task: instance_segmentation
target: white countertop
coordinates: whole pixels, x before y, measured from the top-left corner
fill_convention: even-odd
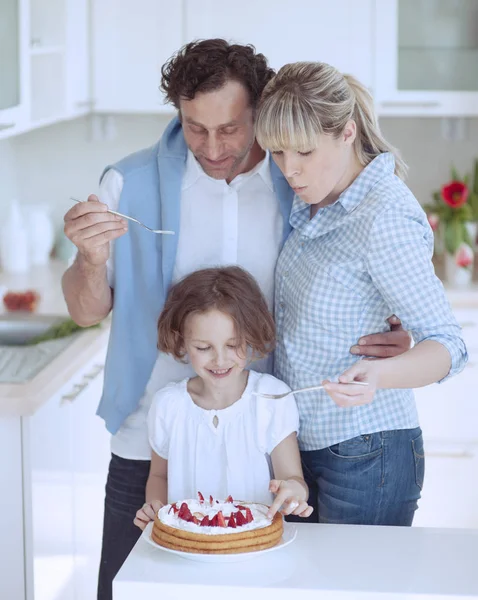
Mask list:
[[[357,526],[349,525],[301,524],[297,524],[298,532],[296,540],[284,548],[243,562],[225,563],[210,563],[194,562],[161,550],[140,539],[123,565],[114,581],[113,600],[283,600],[287,599],[376,600],[478,598],[478,530]]]
[[[99,351],[107,346],[109,334],[109,321],[107,320],[98,328],[88,329],[76,335],[70,344],[44,368],[30,380],[24,383],[0,383],[0,416],[25,416],[33,413],[52,396]],[[32,268],[27,273],[17,274],[10,274],[0,271],[0,300],[6,291],[24,291],[31,288],[40,294],[40,299],[34,314],[55,315],[69,317],[61,286],[61,278],[68,265],[63,262],[54,260],[45,265]],[[7,314],[1,301],[0,302],[0,314]]]

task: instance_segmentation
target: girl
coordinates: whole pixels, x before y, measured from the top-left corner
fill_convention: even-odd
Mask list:
[[[323,382],[326,390],[297,395],[300,418],[300,439],[304,471],[315,488],[314,502],[319,502],[314,518],[326,522],[395,525],[411,525],[424,477],[424,450],[412,389],[445,379],[463,369],[468,356],[458,326],[432,267],[433,236],[422,208],[402,180],[406,166],[380,133],[370,93],[355,79],[324,63],[297,63],[284,66],[265,88],[257,114],[256,127],[258,143],[269,150],[296,194],[290,218],[293,230],[281,253],[276,270],[275,309],[278,343],[274,361],[277,376],[295,389]],[[394,313],[412,334],[416,345],[401,356],[383,360],[359,360],[350,355],[349,346],[366,332],[387,330],[386,319]],[[368,387],[343,385],[355,379],[368,382]]]
[[[269,513],[271,518],[282,505],[282,513],[308,517],[313,509],[307,505],[308,489],[303,478],[297,441],[298,417],[296,405],[292,395],[280,400],[269,400],[255,396],[257,392],[279,394],[290,390],[285,384],[270,375],[245,370],[249,360],[266,356],[274,346],[275,328],[265,300],[254,278],[239,267],[205,269],[193,273],[172,287],[158,323],[158,348],[181,361],[187,356],[198,376],[165,386],[155,395],[148,418],[150,444],[152,448],[151,468],[146,488],[146,503],[137,513],[134,523],[142,530],[164,503],[196,497],[198,491],[214,497],[225,498],[230,494],[235,498],[272,505]]]

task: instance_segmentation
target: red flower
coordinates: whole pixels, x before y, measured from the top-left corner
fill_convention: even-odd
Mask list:
[[[441,194],[444,201],[448,205],[453,208],[457,208],[463,206],[466,202],[468,198],[469,191],[467,186],[463,183],[458,181],[453,181],[448,184],[443,186],[441,190]]]

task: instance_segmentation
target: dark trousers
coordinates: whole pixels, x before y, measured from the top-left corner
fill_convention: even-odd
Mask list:
[[[141,534],[141,530],[133,524],[137,510],[141,508],[145,501],[145,489],[150,467],[150,461],[124,459],[113,454],[110,463],[105,492],[103,536],[98,586],[98,600],[112,600],[112,584],[113,580]]]

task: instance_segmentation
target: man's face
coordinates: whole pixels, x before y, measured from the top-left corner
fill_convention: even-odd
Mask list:
[[[193,100],[180,100],[180,107],[181,117],[185,139],[188,146],[206,173],[216,179],[224,179],[229,182],[237,175],[248,170],[254,166],[248,164],[249,155],[255,141],[254,130],[254,115],[249,103],[248,93],[244,86],[236,81],[230,80],[220,89],[210,92],[198,93]]]

